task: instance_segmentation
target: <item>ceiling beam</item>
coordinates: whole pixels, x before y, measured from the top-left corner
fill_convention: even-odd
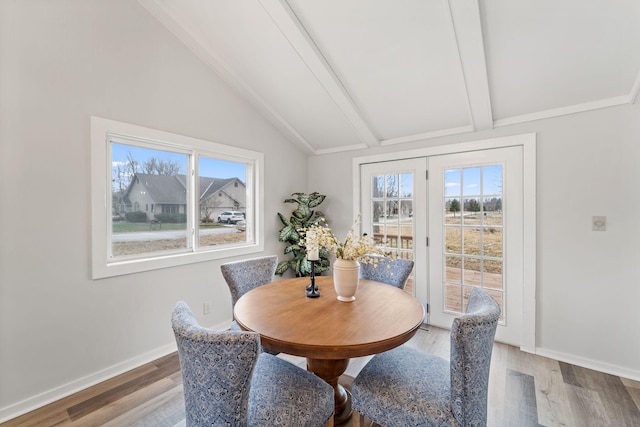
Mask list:
[[[264,9],[299,56],[345,117],[364,144],[369,147],[380,146],[379,141],[355,105],[344,86],[331,67],[289,5],[285,0],[259,0]]]
[[[448,0],[451,19],[459,56],[460,64],[466,87],[470,118],[475,131],[493,129],[493,120],[483,40],[479,5],[477,0]]]
[[[137,0],[144,7],[159,21],[192,51],[221,78],[235,90],[254,107],[291,141],[296,143],[309,153],[316,154],[315,148],[292,126],[278,113],[230,67],[210,48],[205,37],[196,30],[197,26],[191,25],[182,15],[179,8],[175,3],[159,2],[152,0]]]

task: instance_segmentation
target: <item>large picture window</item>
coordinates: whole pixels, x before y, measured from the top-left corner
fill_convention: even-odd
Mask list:
[[[141,127],[92,117],[92,179],[93,277],[97,278],[148,270],[260,251],[263,246],[260,234],[262,208],[257,203],[261,189],[262,154],[234,147]]]

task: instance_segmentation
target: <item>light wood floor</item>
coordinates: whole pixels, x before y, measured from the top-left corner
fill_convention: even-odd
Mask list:
[[[488,426],[565,426],[569,427],[598,426],[640,426],[640,383],[522,352],[512,346],[496,343],[493,352],[489,390]],[[184,405],[178,359],[175,353],[148,364],[13,420],[0,424],[1,427],[62,426],[184,426]],[[407,344],[448,359],[449,355],[449,332],[438,328],[429,327],[421,331]],[[346,387],[370,358],[352,359],[343,379]],[[305,366],[305,359],[292,356],[280,355],[301,367]],[[360,419],[355,415],[347,426],[360,427]]]

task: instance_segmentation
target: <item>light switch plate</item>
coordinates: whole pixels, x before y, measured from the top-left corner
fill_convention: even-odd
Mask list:
[[[606,231],[606,216],[593,216],[592,219],[592,230],[595,231]]]

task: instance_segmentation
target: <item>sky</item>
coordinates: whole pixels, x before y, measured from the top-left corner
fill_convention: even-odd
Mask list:
[[[118,165],[126,165],[129,152],[140,165],[144,164],[150,157],[154,157],[159,160],[169,161],[181,165],[180,174],[186,174],[188,163],[188,156],[183,154],[122,144],[112,143],[112,174],[115,175],[115,171]],[[201,157],[199,163],[199,175],[203,177],[222,178],[230,178],[235,177],[239,178],[242,182],[246,182],[246,165],[242,163],[228,161],[210,158]]]
[[[497,196],[502,194],[502,165],[488,165],[490,166],[473,167],[445,170],[444,174],[445,192],[445,197],[452,197],[489,196],[493,195]]]

